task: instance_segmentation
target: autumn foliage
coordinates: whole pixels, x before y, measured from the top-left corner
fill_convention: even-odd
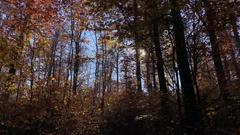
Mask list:
[[[49,0],[0,0],[0,134],[7,135],[199,135],[240,135],[240,65],[240,36],[239,32],[240,20],[240,1],[194,0],[187,1],[181,0]]]

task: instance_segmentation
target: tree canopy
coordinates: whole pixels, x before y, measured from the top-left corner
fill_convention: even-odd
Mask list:
[[[236,0],[151,0],[0,0],[0,134],[13,135],[17,134],[22,135],[30,134],[83,135],[176,135],[213,135],[217,134],[230,135],[240,134],[240,80],[240,2]]]

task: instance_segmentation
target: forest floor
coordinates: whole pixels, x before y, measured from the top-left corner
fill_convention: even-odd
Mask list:
[[[183,125],[182,121],[183,117],[179,110],[179,108],[174,95],[166,95],[169,99],[165,109],[166,113],[162,111],[160,98],[161,94],[157,93],[147,94],[129,91],[119,92],[121,93],[114,92],[108,93],[105,98],[104,106],[101,106],[102,98],[98,97],[93,98],[91,92],[82,93],[75,96],[63,98],[61,93],[55,91],[50,95],[44,94],[40,96],[36,93],[35,97],[30,102],[28,98],[21,98],[20,100],[16,101],[5,100],[1,99],[0,106],[0,134],[13,135],[50,135],[127,135],[173,135],[184,134]],[[204,130],[204,134],[211,135],[240,135],[240,95],[233,94],[236,96],[230,96],[227,102],[218,99],[202,102],[201,106],[202,118],[200,126]]]

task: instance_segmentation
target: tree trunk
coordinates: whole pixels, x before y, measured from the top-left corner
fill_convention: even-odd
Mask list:
[[[106,35],[102,36],[102,62],[101,60],[102,68],[101,74],[102,78],[101,76],[102,80],[102,89],[101,94],[102,92],[101,103],[101,108],[103,114],[105,103],[105,95],[106,89],[107,83],[106,85],[107,81],[106,83],[107,79],[107,69],[106,65],[107,59],[107,46],[105,41],[104,40],[104,36]]]
[[[219,46],[217,42],[217,40],[216,33],[214,28],[216,24],[214,22],[214,17],[215,15],[214,10],[211,6],[208,0],[203,0],[204,5],[206,10],[207,22],[208,22],[207,29],[210,39],[211,46],[212,50],[212,55],[216,72],[218,83],[221,95],[221,97],[225,98],[228,94],[227,89],[226,91],[227,83],[224,71],[223,65],[221,59]]]
[[[116,64],[116,71],[117,85],[117,92],[119,92],[119,50],[117,50]]]
[[[197,43],[196,39],[197,37],[195,33],[193,35],[193,48],[192,52],[193,50],[192,55],[193,55],[192,57],[193,63],[192,72],[193,82],[195,87],[197,98],[198,103],[201,103],[201,100],[199,88],[197,80],[198,65],[197,48]],[[195,25],[194,28],[195,30]]]
[[[164,65],[164,61],[162,57],[162,52],[160,47],[159,34],[159,28],[157,22],[152,22],[154,23],[153,26],[153,38],[155,46],[155,53],[157,60],[157,69],[159,81],[160,87],[160,91],[164,92],[165,93],[167,92],[166,79],[165,80]]]
[[[182,19],[178,5],[176,0],[171,0],[172,8],[173,23],[173,27],[175,35],[175,42],[176,48],[177,60],[180,76],[182,91],[183,95],[183,99],[185,114],[185,124],[186,132],[189,134],[196,134],[195,129],[197,129],[197,123],[198,123],[200,119],[198,109],[197,111],[196,97],[193,86],[191,73],[189,65],[187,52],[186,47],[184,29],[184,27]]]
[[[150,53],[149,49],[150,50],[149,48],[146,56],[146,80],[147,88],[148,92],[152,92],[152,87],[151,74],[150,75],[151,71],[151,67],[150,69],[151,65]]]
[[[150,55],[151,59],[152,66],[151,64],[152,68],[151,66],[152,70],[150,71],[152,71],[151,76],[152,74],[153,86],[153,87],[156,92],[158,88],[157,87],[156,76],[156,72],[155,57],[155,52],[153,48],[153,46],[151,46],[151,52],[150,54],[151,56]]]
[[[135,27],[134,31],[135,45],[135,49],[136,55],[135,53],[136,61],[136,73],[137,85],[137,89],[138,91],[142,91],[141,76],[141,65],[140,60],[139,56],[140,58],[139,47],[139,36],[137,30],[137,24],[138,20],[137,13],[137,2],[138,1],[134,0],[134,17]]]
[[[99,53],[98,42],[97,33],[96,29],[94,33],[95,39],[95,47],[96,51],[95,55],[96,59],[95,68],[95,78],[94,87],[93,98],[93,102],[95,105],[95,100],[97,99],[95,99],[99,91],[100,86],[99,88],[99,81],[100,83],[99,78]]]
[[[240,83],[240,67],[237,62],[234,50],[233,46],[231,46],[230,52],[231,50],[230,54],[231,52],[230,56],[231,54],[232,65],[233,63],[236,73],[237,78],[238,76],[238,83]]]
[[[51,77],[55,77],[55,57],[57,45],[58,44],[59,32],[57,29],[56,32],[53,38],[53,42],[51,47],[50,58],[50,63],[48,68],[47,79],[47,87],[52,79]]]
[[[63,47],[61,44],[61,48],[60,52],[61,50],[60,55],[58,67],[58,78],[57,83],[58,81],[58,87],[62,86],[61,85],[60,82],[61,82],[62,72],[61,74],[62,69],[62,65],[63,53]]]
[[[232,27],[235,39],[236,47],[238,48],[238,52],[240,56],[240,39],[238,29],[237,22],[237,18],[234,14],[234,17],[232,21]]]
[[[32,102],[33,95],[33,91],[34,79],[34,61],[35,55],[34,46],[32,46],[31,48],[30,46],[31,54],[30,64],[31,64],[30,70],[31,74],[30,85],[30,102]]]
[[[179,74],[178,70],[176,66],[176,62],[175,64],[176,60],[175,56],[176,52],[176,48],[173,43],[172,40],[171,41],[172,45],[172,56],[173,68],[175,73],[175,77],[173,78],[175,78],[176,88],[176,92],[178,107],[179,116],[181,117],[182,115],[182,102],[180,93],[179,82]],[[170,38],[171,39],[171,36]]]
[[[73,83],[73,87],[72,89],[74,96],[77,92],[77,87],[78,77],[80,62],[80,42],[79,44],[80,40],[80,39],[77,41],[75,41],[75,55],[74,68]],[[78,37],[81,38],[81,37],[82,36]]]

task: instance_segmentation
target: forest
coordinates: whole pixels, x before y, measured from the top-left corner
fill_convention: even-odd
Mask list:
[[[235,0],[0,0],[0,135],[240,135],[240,0]]]

